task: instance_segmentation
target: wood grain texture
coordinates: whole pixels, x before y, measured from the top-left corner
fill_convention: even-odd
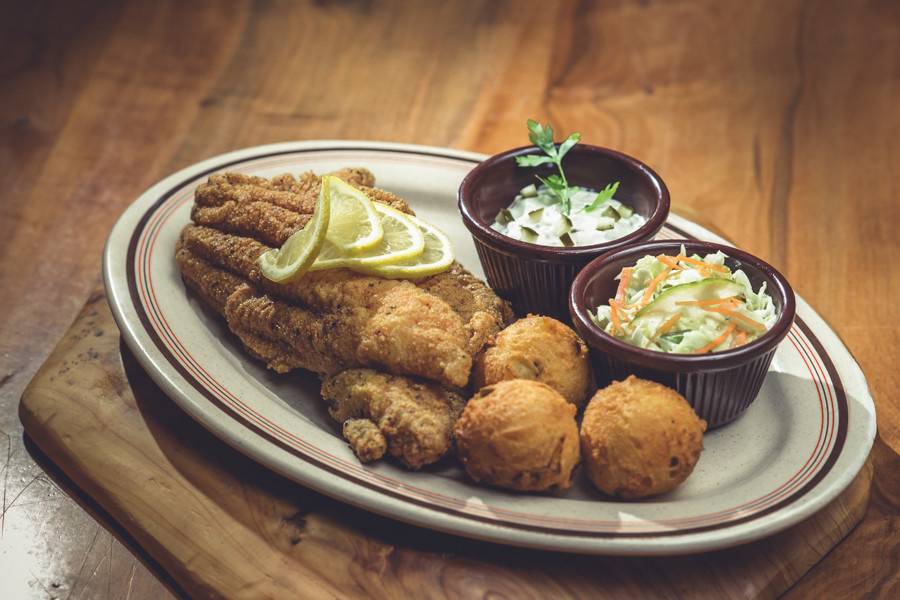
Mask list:
[[[103,241],[116,216],[148,184],[197,160],[238,147],[293,139],[364,138],[444,145],[492,153],[523,142],[526,117],[551,119],[558,130],[580,130],[587,140],[633,153],[653,165],[669,183],[676,210],[690,208],[745,248],[778,266],[803,296],[833,325],[862,365],[876,401],[882,454],[876,454],[876,498],[897,499],[897,481],[888,477],[900,446],[897,351],[900,346],[900,261],[897,167],[900,162],[900,4],[891,0],[787,0],[779,3],[704,0],[604,1],[473,0],[464,2],[306,1],[48,1],[2,2],[0,24],[0,472],[0,580],[13,597],[156,597],[162,590],[133,555],[65,494],[27,454],[16,409],[22,391],[95,287]],[[897,557],[898,537],[895,511],[870,510],[864,523],[807,578],[813,590],[852,589],[888,594],[883,557]],[[869,559],[874,543],[884,551]]]
[[[619,598],[644,594],[662,598],[702,598],[775,597],[787,589],[851,530],[865,514],[873,468],[869,463],[849,489],[824,510],[790,530],[760,542],[730,550],[687,557],[648,559],[580,557],[499,547],[435,533],[370,515],[320,496],[263,469],[214,438],[177,408],[150,380],[121,341],[105,301],[98,292],[24,392],[20,415],[30,436],[51,459],[119,522],[188,594],[194,597],[238,598],[341,597],[404,598],[412,597]]]

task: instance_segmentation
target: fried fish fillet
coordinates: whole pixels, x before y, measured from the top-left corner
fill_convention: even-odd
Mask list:
[[[262,277],[255,263],[260,254],[281,244],[310,220],[322,182],[314,173],[268,179],[233,173],[216,174],[196,189],[192,218],[196,224],[185,227],[176,254],[185,283],[223,317],[249,353],[279,373],[302,367],[326,377],[322,395],[332,404],[332,416],[342,423],[344,434],[362,461],[374,460],[389,452],[413,469],[438,459],[450,448],[451,429],[462,407],[462,397],[446,388],[466,387],[474,358],[492,336],[514,319],[509,306],[457,263],[449,271],[415,281],[392,280],[341,270],[310,272],[291,284],[275,284]],[[375,178],[366,169],[342,169],[334,174],[362,190],[373,200],[412,214],[406,202],[393,194],[373,187]]]
[[[297,178],[287,174],[279,176],[270,181],[264,178],[234,173],[214,174],[195,191],[195,201],[192,211],[192,219],[195,223],[215,228],[227,232],[252,237],[271,246],[281,246],[289,236],[306,225],[312,215],[321,186],[321,178],[311,173],[305,173]],[[405,201],[392,194],[369,187],[375,181],[370,172],[363,169],[341,169],[333,174],[362,189],[373,200],[382,202],[404,212],[411,212]]]
[[[270,248],[252,239],[226,234],[206,227],[188,226],[182,233],[182,244],[192,255],[245,280],[263,293],[250,295],[236,306],[225,307],[229,322],[245,323],[256,329],[267,328],[271,337],[294,348],[300,353],[311,353],[306,368],[324,374],[332,374],[353,366],[375,366],[396,374],[418,375],[452,387],[464,387],[469,379],[473,358],[468,348],[469,336],[459,315],[446,303],[409,282],[361,275],[342,269],[311,272],[288,284],[273,283],[262,277],[255,263],[257,257]]]
[[[397,377],[369,369],[353,369],[325,379],[322,386],[322,396],[328,402],[330,416],[343,424],[343,434],[359,458],[364,462],[376,460],[388,452],[407,466],[415,470],[436,461],[446,454],[452,444],[452,429],[463,409],[466,400],[460,395],[447,390],[436,384],[408,377]]]
[[[256,241],[271,247],[279,247],[311,218],[320,186],[320,177],[308,172],[296,178],[290,175],[282,175],[271,180],[234,173],[225,173],[212,176],[196,190],[192,217],[195,223],[226,233]],[[510,307],[485,284],[470,274],[456,262],[449,271],[412,282],[447,303],[462,319],[469,337],[468,350],[474,357],[491,337],[515,319]],[[371,200],[387,204],[401,211],[412,213],[405,201],[389,192],[368,186],[374,185],[374,178],[366,169],[341,169],[334,173],[364,190]],[[250,270],[250,265],[242,265],[242,271]]]
[[[303,368],[323,373],[333,368],[341,373],[325,379],[321,394],[329,403],[331,416],[342,425],[343,434],[361,461],[368,462],[380,459],[387,451],[408,467],[418,469],[439,459],[450,449],[452,428],[464,405],[463,397],[435,383],[420,379],[386,374],[372,369],[342,369],[346,367],[321,335],[287,336],[283,333],[300,329],[308,332],[320,323],[314,314],[285,302],[273,299],[238,277],[212,265],[180,244],[175,254],[185,282],[205,302],[225,318],[230,328],[241,340],[248,352],[278,372],[286,372],[295,368]]]

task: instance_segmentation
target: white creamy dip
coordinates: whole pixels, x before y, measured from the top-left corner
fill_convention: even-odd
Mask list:
[[[563,212],[559,200],[546,185],[531,185],[522,189],[507,209],[501,210],[491,227],[500,233],[521,241],[550,246],[582,246],[598,244],[618,239],[640,228],[647,220],[613,197],[592,210],[587,210],[595,201],[599,192],[585,188],[575,188],[575,193],[571,197],[571,208],[568,217]]]

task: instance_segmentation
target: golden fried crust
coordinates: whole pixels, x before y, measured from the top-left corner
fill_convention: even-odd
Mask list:
[[[451,447],[453,426],[462,410],[464,398],[435,384],[406,377],[393,376],[369,369],[352,369],[324,380],[321,389],[322,397],[328,402],[330,416],[344,425],[344,435],[362,461],[373,460],[379,457],[378,449],[381,442],[376,432],[382,437],[389,453],[410,468],[416,469],[439,460]]]
[[[219,239],[217,252],[231,262],[225,267],[248,278],[253,269],[256,256],[272,247],[278,247],[310,220],[321,186],[321,178],[310,172],[295,177],[286,173],[270,180],[238,173],[226,172],[213,175],[196,189],[192,218],[195,223],[220,234],[231,234],[242,241],[232,240],[227,247]],[[487,286],[455,263],[449,271],[413,283],[448,304],[461,318],[468,337],[467,350],[472,357],[480,352],[490,338],[514,319],[507,303],[503,301]],[[386,204],[405,212],[412,213],[406,202],[392,193],[372,187],[375,179],[368,170],[357,168],[347,168],[333,173],[365,192],[371,200]],[[198,229],[189,244],[213,239]],[[211,257],[194,244],[193,251],[212,261]],[[269,287],[268,293],[277,293],[277,289]],[[262,282],[250,278],[259,287]],[[223,251],[235,254],[226,256]]]
[[[300,214],[259,200],[241,205],[239,209],[232,201],[219,206],[203,206],[197,203],[192,207],[191,218],[195,223],[206,226],[221,229],[230,233],[255,237],[269,246],[278,247],[294,233],[306,225],[312,215]]]
[[[491,338],[514,320],[514,315],[508,303],[500,298],[487,286],[458,263],[454,263],[449,270],[418,281],[417,286],[440,298],[454,309],[466,325],[469,336],[468,349],[473,356],[479,354]]]
[[[548,385],[577,407],[582,407],[595,387],[587,346],[573,330],[560,322],[549,317],[530,315],[511,325],[499,333],[485,352],[476,358],[472,382],[476,388],[511,379],[527,379],[539,381]]]
[[[521,491],[541,491],[569,488],[573,470],[579,461],[578,429],[575,420],[576,408],[553,389],[540,382],[518,379],[498,383],[481,389],[468,403],[454,430],[459,457],[469,475],[476,481]]]
[[[205,302],[220,314],[224,314],[224,307],[229,296],[244,283],[242,279],[223,270],[212,268],[209,263],[196,256],[188,250],[179,242],[176,249],[176,260],[180,267],[183,279],[189,287],[195,291],[201,298]]]
[[[435,461],[445,454],[450,446],[451,430],[465,402],[462,397],[435,384],[398,376],[391,376],[368,369],[347,370],[336,377],[326,379],[321,393],[332,402],[331,413],[343,426],[343,434],[363,463],[378,460],[388,450],[408,467],[417,468]],[[238,277],[214,266],[179,245],[176,255],[185,283],[211,307],[225,317],[231,331],[239,337],[249,354],[265,362],[269,368],[281,373],[300,368],[326,373],[333,373],[357,362],[358,332],[353,328],[342,332],[341,328],[352,323],[331,317],[324,319],[303,309],[261,293]]]
[[[451,387],[463,387],[468,383],[473,359],[468,347],[470,336],[460,316],[446,302],[409,282],[366,276],[342,269],[309,272],[297,281],[286,284],[276,284],[262,277],[256,264],[257,257],[269,248],[252,238],[230,235],[207,227],[187,226],[182,235],[183,247],[215,267],[242,277],[267,296],[266,300],[255,300],[241,315],[244,320],[254,319],[251,329],[265,328],[270,315],[287,319],[288,303],[304,313],[288,325],[274,327],[280,340],[302,352],[312,351],[322,355],[309,359],[310,369],[328,375],[353,366],[379,366],[393,373],[417,375],[435,380]]]
[[[288,345],[269,339],[258,333],[238,325],[228,325],[234,334],[238,336],[248,353],[255,358],[266,363],[267,367],[278,373],[286,373],[297,368],[306,368],[306,358],[297,354],[295,350]]]
[[[277,355],[283,365],[292,364],[318,373],[331,374],[359,364],[357,348],[361,340],[350,322],[325,319],[312,312],[259,293],[254,287],[244,284],[229,296],[224,308],[224,315],[230,328],[250,347],[248,332],[269,340],[281,348],[289,348],[292,361]],[[267,359],[269,366],[278,371],[271,359]],[[257,349],[256,353],[261,356],[270,354]]]
[[[315,315],[296,307],[272,299],[256,290],[242,279],[224,270],[217,268],[180,245],[175,254],[186,285],[196,292],[204,302],[226,319],[232,332],[240,338],[249,353],[277,372],[284,373],[296,368],[304,368],[319,372],[337,372],[345,368],[355,354],[355,347],[337,347],[333,344],[322,345],[322,334],[316,335],[325,324]],[[291,335],[302,330],[306,335]]]
[[[304,173],[298,179],[286,174],[277,177],[270,181],[263,178],[227,172],[213,175],[196,189],[191,218],[197,224],[215,228],[225,232],[252,237],[271,246],[279,247],[294,233],[305,225],[313,214],[321,186],[321,178],[311,173]],[[378,201],[405,212],[411,212],[406,202],[392,193],[364,186],[361,182],[374,183],[374,179],[369,172],[363,169],[349,168],[334,173],[350,183],[359,187],[373,200]]]
[[[346,439],[361,462],[368,463],[382,458],[387,451],[388,447],[386,439],[376,424],[367,418],[349,419],[342,424],[342,435]]]
[[[660,384],[630,376],[625,381],[616,382],[597,392],[586,408],[581,428],[582,453],[591,480],[602,492],[624,498],[639,498],[663,493],[673,489],[688,477],[699,459],[706,422],[698,418],[686,400],[674,390]]]

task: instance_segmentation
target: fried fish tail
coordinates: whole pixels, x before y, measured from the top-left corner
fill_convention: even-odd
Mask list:
[[[266,364],[269,369],[281,374],[287,373],[298,368],[305,368],[307,362],[301,357],[289,346],[267,338],[257,332],[237,326],[230,325],[229,328],[241,341],[248,353],[255,358]]]
[[[381,459],[388,450],[388,444],[382,432],[374,422],[367,418],[351,418],[342,423],[342,434],[361,462],[366,463]]]
[[[452,430],[466,402],[463,397],[436,384],[407,377],[392,376],[369,369],[352,369],[324,380],[321,393],[328,404],[330,416],[343,425],[345,437],[362,461],[377,455],[383,439],[389,453],[411,469],[417,469],[437,461],[449,451],[452,445]]]

